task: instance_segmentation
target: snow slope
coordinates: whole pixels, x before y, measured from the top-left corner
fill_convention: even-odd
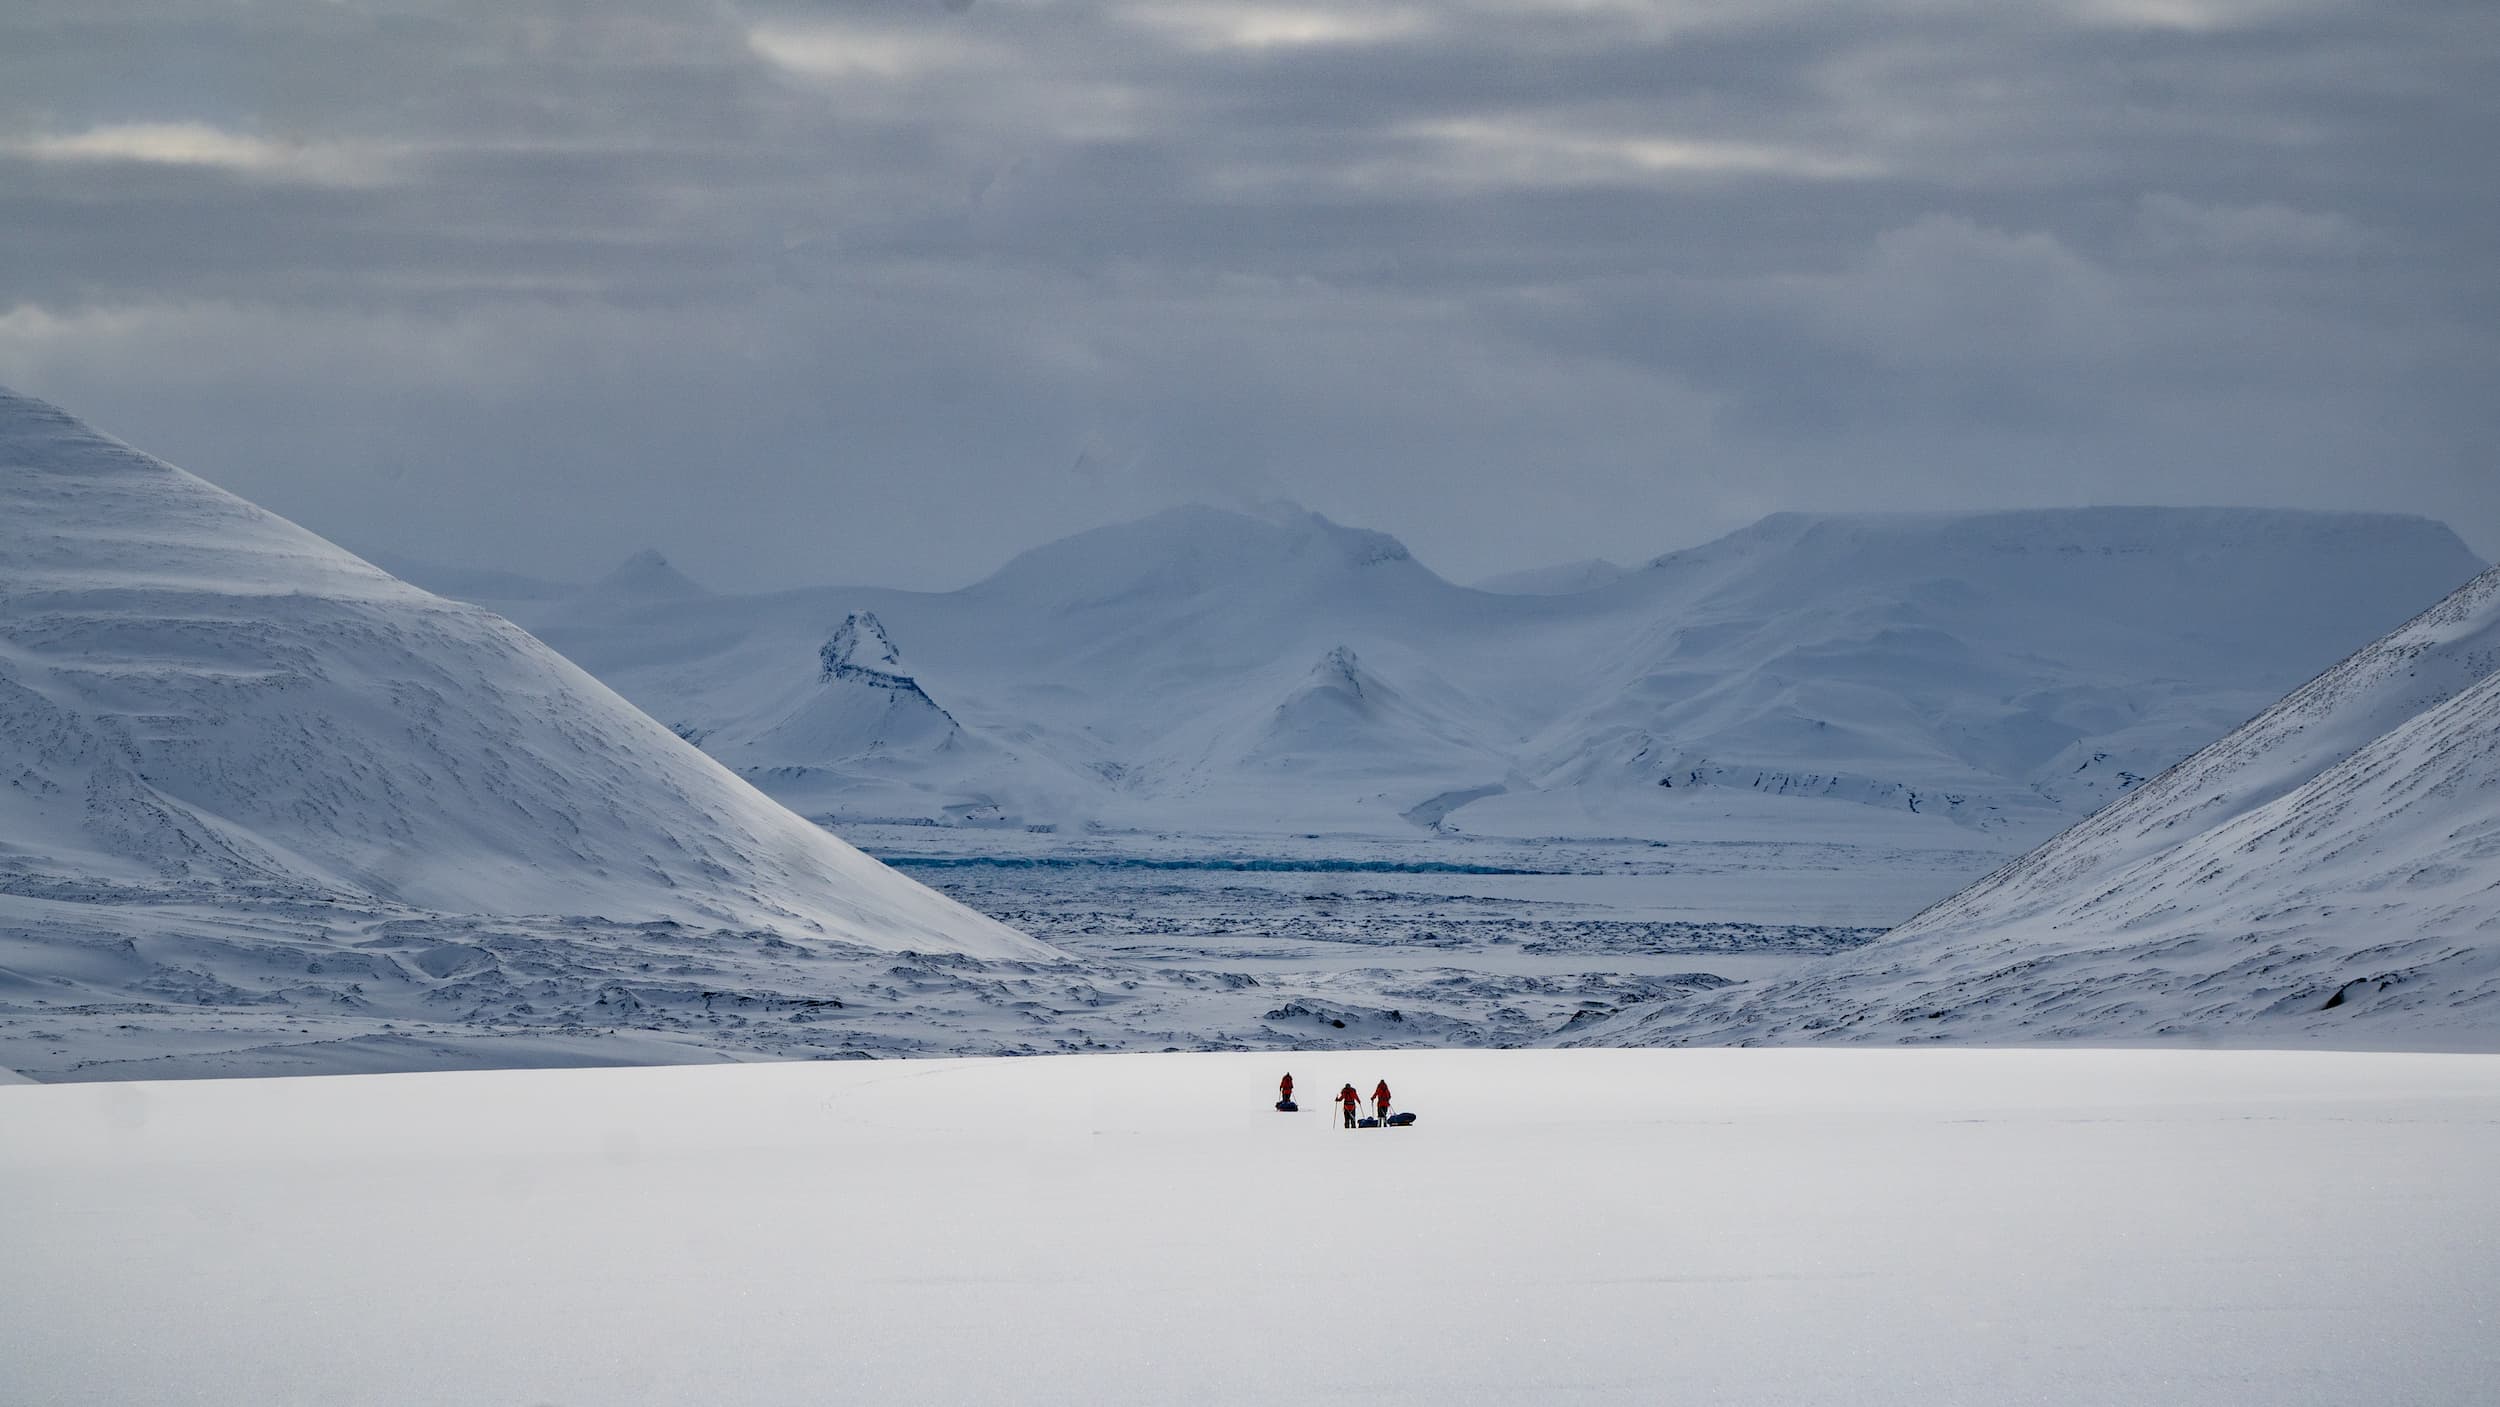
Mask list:
[[[876,948],[1039,956],[1048,950],[882,867],[757,793],[520,630],[479,608],[438,599],[203,481],[91,431],[50,405],[0,391],[0,816],[0,929],[38,921],[28,904],[78,902],[77,927],[113,932],[115,905],[322,905],[474,916],[569,915],[744,930]],[[19,946],[0,988],[42,983],[48,958]],[[139,923],[173,961],[184,940]],[[664,568],[644,563],[633,589],[665,585]]]
[[[2062,827],[2247,718],[2289,688],[2451,590],[2480,567],[2447,530],[2415,518],[2244,510],[2094,509],[1982,514],[1777,515],[1715,544],[1658,560],[1645,575],[1667,603],[1588,695],[1591,703],[1548,733],[1549,783],[1742,787],[1935,813],[2032,837]]]
[[[1318,1404],[1690,1403],[1939,1407],[2017,1403],[2485,1403],[2500,1383],[2500,1226],[2489,1178],[2500,1157],[2500,1058],[2293,1053],[1809,1050],[1139,1056],[432,1075],[0,1089],[0,1311],[13,1401],[224,1404],[311,1402]],[[1422,1121],[1410,1131],[1349,1133],[1266,1107],[1287,1068],[1311,1096],[1385,1077]]]
[[[1569,595],[1614,584],[1628,575],[1628,569],[1604,558],[1592,558],[1574,562],[1501,574],[1475,582],[1476,589],[1499,594],[1542,595]]]
[[[1698,1014],[1662,1012],[1608,1028],[1616,1039],[1988,1039],[2191,1037],[2228,1040],[2500,1045],[2500,569],[2492,570],[2122,800],[1873,944],[1802,977]]]
[[[1401,835],[1422,822],[1444,835],[1693,837],[1739,825],[1847,828],[1885,842],[1956,832],[2007,852],[2048,836],[2245,720],[2283,692],[2450,591],[2482,565],[2440,524],[2391,515],[2140,508],[1927,515],[1784,515],[1585,590],[1545,596],[1476,591],[1441,580],[1393,539],[1290,509],[1257,515],[1191,507],[1028,551],[986,581],[950,594],[850,589],[647,602],[600,594],[510,607],[553,645],[807,814],[833,819],[979,820],[1171,830]],[[826,748],[757,747],[816,684],[819,651],[843,620],[871,612],[914,660],[910,677],[962,730],[948,749],[926,748],[913,720],[846,729]],[[852,794],[817,784],[810,767],[842,775]],[[844,760],[883,751],[873,779]]]

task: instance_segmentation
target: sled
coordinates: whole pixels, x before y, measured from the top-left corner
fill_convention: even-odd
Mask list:
[[[1388,1127],[1410,1127],[1416,1122],[1417,1115],[1411,1112],[1401,1112],[1392,1115],[1386,1122]]]
[[[1381,1122],[1376,1118],[1367,1116],[1359,1119],[1354,1127],[1368,1129],[1381,1127]]]
[[[1277,1111],[1284,1112],[1298,1112],[1298,1104],[1291,1100],[1280,1100],[1274,1106]]]

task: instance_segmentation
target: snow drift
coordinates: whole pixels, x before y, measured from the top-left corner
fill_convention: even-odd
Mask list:
[[[466,915],[577,915],[772,932],[884,948],[1010,955],[1048,950],[886,869],[757,793],[531,637],[486,610],[433,597],[235,496],[92,431],[50,405],[0,391],[0,868],[0,898],[351,903]],[[642,600],[680,595],[664,562],[638,561],[625,584]]]
[[[1663,1009],[1592,1035],[1591,1040],[2188,1038],[2500,1046],[2500,569],[2494,569],[2115,804],[1864,949],[1812,974],[1692,1015]]]

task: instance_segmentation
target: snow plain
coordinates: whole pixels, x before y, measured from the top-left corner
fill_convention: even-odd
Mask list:
[[[0,1309],[10,1401],[33,1403],[1776,1403],[2476,1403],[2500,1394],[2500,1056],[2003,1049],[1434,1052],[1080,1057],[435,1074],[0,1088]],[[1314,1106],[1340,1082],[1388,1078],[1423,1120],[1414,1130],[1351,1133],[1267,1106],[1286,1067]]]

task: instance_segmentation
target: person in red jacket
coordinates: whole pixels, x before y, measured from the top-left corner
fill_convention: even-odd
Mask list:
[[[1348,1128],[1355,1127],[1360,1106],[1361,1098],[1356,1088],[1349,1081],[1340,1091],[1338,1100],[1342,1107],[1344,1126]]]
[[[1391,1103],[1391,1091],[1385,1079],[1378,1082],[1372,1095],[1376,1118],[1385,1126],[1390,1115]]]
[[[1294,1079],[1288,1071],[1282,1078],[1280,1082],[1280,1104],[1291,1103],[1293,1099]]]

